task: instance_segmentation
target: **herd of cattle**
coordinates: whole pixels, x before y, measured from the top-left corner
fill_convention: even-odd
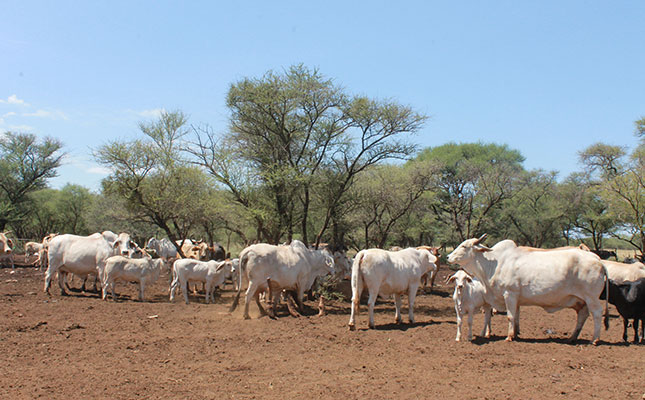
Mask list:
[[[352,293],[349,330],[355,329],[362,293],[366,290],[368,295],[369,327],[375,328],[374,309],[377,299],[394,296],[396,323],[401,323],[402,294],[408,296],[409,323],[414,323],[414,305],[416,294],[429,278],[433,283],[439,264],[438,249],[424,246],[404,249],[368,249],[359,251],[352,261],[341,251],[310,249],[297,239],[285,245],[254,244],[244,249],[236,259],[229,259],[221,246],[187,240],[175,243],[167,239],[150,239],[143,250],[125,233],[116,234],[106,231],[88,236],[78,236],[69,234],[49,235],[40,243],[28,242],[24,250],[37,254],[40,265],[46,265],[44,291],[49,294],[52,278],[57,275],[61,294],[65,294],[70,274],[82,277],[84,290],[88,276],[95,275],[95,289],[100,280],[103,300],[110,291],[114,299],[114,286],[117,281],[136,282],[140,284],[140,300],[144,299],[145,286],[156,281],[162,269],[171,265],[170,302],[179,288],[188,304],[189,283],[203,282],[207,303],[212,299],[214,289],[230,278],[237,292],[230,309],[231,313],[237,307],[242,289],[246,287],[243,317],[248,320],[250,302],[255,301],[261,314],[275,317],[274,308],[284,297],[292,315],[298,315],[298,311],[292,310],[293,296],[301,313],[304,295],[327,276],[350,280]],[[634,342],[644,342],[645,320],[645,265],[639,262],[628,264],[605,260],[590,251],[586,246],[545,249],[517,246],[512,240],[504,240],[491,247],[484,246],[485,236],[465,240],[447,256],[448,262],[462,268],[446,280],[454,286],[453,298],[457,317],[457,341],[461,340],[462,321],[468,315],[468,340],[472,340],[472,326],[473,314],[483,309],[485,314],[483,337],[490,337],[490,322],[493,311],[505,312],[509,321],[507,340],[514,340],[520,333],[520,306],[529,305],[539,306],[549,312],[571,307],[577,314],[577,322],[569,340],[576,340],[590,313],[594,321],[593,344],[599,340],[604,310],[604,325],[608,328],[608,303],[613,303],[624,320],[623,340],[628,341],[627,331],[629,320],[633,318]],[[0,233],[0,263],[13,265],[12,242],[4,233]],[[263,294],[266,310],[260,299]],[[178,248],[186,257],[180,258]],[[325,308],[321,297],[321,311]]]

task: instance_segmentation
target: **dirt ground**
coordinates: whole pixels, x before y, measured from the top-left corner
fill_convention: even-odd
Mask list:
[[[204,304],[203,296],[192,296],[188,306],[180,298],[168,303],[166,275],[146,291],[146,300],[139,303],[135,284],[117,285],[118,301],[101,301],[95,292],[75,292],[63,298],[54,283],[51,298],[42,293],[44,273],[33,268],[0,269],[0,399],[151,398],[219,399],[350,398],[541,399],[568,398],[645,399],[645,346],[622,344],[622,326],[613,307],[610,331],[603,331],[601,346],[589,345],[593,324],[588,320],[579,342],[571,346],[565,339],[575,324],[575,312],[567,309],[551,315],[536,307],[522,308],[521,340],[509,343],[504,340],[507,326],[505,315],[493,316],[493,337],[489,340],[477,338],[473,343],[455,342],[456,324],[450,288],[440,284],[435,294],[417,297],[416,324],[393,325],[394,303],[385,300],[377,305],[376,330],[367,330],[366,306],[361,308],[356,332],[348,332],[349,303],[333,302],[327,316],[317,317],[314,303],[309,302],[309,316],[292,318],[283,306],[278,320],[257,317],[257,309],[251,305],[253,320],[243,321],[239,307],[232,315],[227,312],[233,292],[226,289],[215,304]],[[475,317],[474,332],[478,335],[483,323],[483,315]]]

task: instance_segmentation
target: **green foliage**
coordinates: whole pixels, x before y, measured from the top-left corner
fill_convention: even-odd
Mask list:
[[[61,151],[62,145],[59,141],[51,138],[38,139],[35,135],[7,132],[0,137],[0,230],[5,229],[6,224],[11,224],[15,231],[20,231],[20,225],[33,206],[30,201],[29,194],[46,186],[48,179],[56,176],[56,170],[60,165],[64,155]]]
[[[511,198],[516,190],[517,177],[523,171],[522,164],[524,159],[518,151],[509,149],[506,145],[476,143],[460,144],[450,143],[445,145],[426,149],[417,156],[415,162],[431,164],[437,172],[432,186],[434,194],[430,208],[440,224],[448,227],[443,238],[447,243],[455,244],[481,233],[495,231],[495,226],[492,216],[502,205],[504,201]]]
[[[367,168],[389,158],[402,158],[410,155],[415,147],[400,138],[419,129],[426,118],[411,109],[391,101],[379,101],[361,97],[350,97],[339,87],[316,71],[297,64],[282,73],[270,71],[261,78],[247,78],[231,85],[227,98],[227,105],[231,113],[230,132],[220,137],[204,128],[196,129],[196,146],[187,150],[196,157],[195,163],[205,168],[222,185],[227,189],[256,225],[256,239],[273,243],[292,239],[296,234],[307,244],[311,239],[311,230],[317,231],[315,242],[319,242],[331,225],[333,243],[342,243],[342,237],[347,230],[344,219],[349,201],[346,196],[356,177]]]
[[[560,201],[560,194],[555,172],[532,171],[521,174],[517,179],[515,185],[517,189],[511,198],[506,200],[500,213],[501,219],[498,227],[500,236],[514,238],[519,244],[534,247],[555,247],[563,245],[562,226],[566,221],[566,204]]]
[[[597,191],[598,195],[608,206],[611,211],[612,219],[619,225],[613,233],[614,237],[622,239],[631,244],[642,252],[645,251],[645,167],[642,147],[637,147],[629,157],[625,150],[619,147],[602,144],[594,144],[580,153],[580,159],[589,169],[597,175],[596,180],[598,187]]]

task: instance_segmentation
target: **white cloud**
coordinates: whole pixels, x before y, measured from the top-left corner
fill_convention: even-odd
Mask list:
[[[6,130],[14,132],[28,132],[32,133],[36,131],[36,128],[33,127],[28,125],[10,125],[12,126],[8,126],[2,130]]]
[[[139,111],[129,110],[128,111],[137,115],[138,116],[145,118],[156,118],[160,117],[161,113],[167,111],[163,108],[155,108],[157,109],[152,109]]]
[[[66,164],[90,174],[101,175],[108,175],[112,172],[107,168],[103,167],[89,160],[86,156],[72,155],[68,154],[65,156]]]
[[[11,95],[5,100],[0,99],[0,103],[26,106],[30,105],[27,103],[23,100],[16,97],[18,96],[14,94],[12,95]]]
[[[1,117],[4,118],[12,116],[14,116],[17,114],[14,112],[8,112],[6,113]]]
[[[68,120],[68,118],[66,114],[61,111],[55,110],[57,111],[49,111],[40,109],[36,111],[31,113],[23,113],[22,116],[29,117],[47,118],[56,119],[61,119]]]
[[[111,170],[107,168],[99,166],[94,166],[87,169],[87,171],[88,173],[100,175],[109,175],[111,172]]]

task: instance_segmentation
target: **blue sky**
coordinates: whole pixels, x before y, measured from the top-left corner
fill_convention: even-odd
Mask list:
[[[577,152],[598,141],[632,148],[636,143],[633,122],[645,114],[645,1],[563,1],[365,2],[246,1],[234,2],[200,1],[3,1],[0,18],[0,132],[10,130],[60,138],[69,156],[51,186],[60,187],[70,181],[96,190],[106,171],[92,161],[91,151],[110,139],[129,139],[139,136],[137,122],[153,120],[160,109],[185,111],[193,124],[207,124],[222,132],[226,130],[228,116],[224,98],[231,83],[300,63],[316,68],[352,93],[396,100],[431,117],[413,141],[424,147],[447,143],[483,141],[507,144],[526,156],[525,168],[560,171],[560,178],[580,169]]]

